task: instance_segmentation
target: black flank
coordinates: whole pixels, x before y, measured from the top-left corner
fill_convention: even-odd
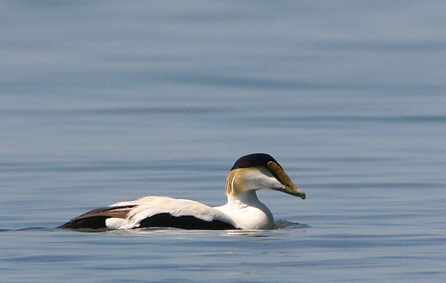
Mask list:
[[[180,216],[176,217],[168,213],[160,213],[162,214],[157,214],[150,217],[146,218],[141,221],[139,226],[140,228],[149,227],[169,227],[182,229],[199,230],[232,230],[237,228],[230,224],[219,220],[207,221],[197,218],[193,216]]]

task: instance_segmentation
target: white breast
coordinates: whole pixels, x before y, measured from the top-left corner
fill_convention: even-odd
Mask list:
[[[236,227],[245,230],[259,230],[274,229],[274,218],[272,214],[268,208],[262,203],[258,199],[253,191],[253,195],[245,196],[244,198],[236,197],[228,197],[228,204],[214,208],[229,216],[235,224]]]

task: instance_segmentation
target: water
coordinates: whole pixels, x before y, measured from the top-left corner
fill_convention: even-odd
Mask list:
[[[1,3],[0,76],[0,282],[389,282],[442,282],[446,272],[445,197],[446,145],[445,20],[446,5],[441,1],[374,1],[348,1],[248,2],[195,1],[130,2],[15,1]],[[275,192],[258,193],[279,220],[299,223],[274,231],[200,231],[150,230],[134,232],[80,233],[53,228],[87,210],[147,195],[165,195],[199,200],[210,205],[221,205],[225,200],[222,188],[227,172],[238,157],[253,152],[267,152],[274,156],[309,197],[305,201]]]

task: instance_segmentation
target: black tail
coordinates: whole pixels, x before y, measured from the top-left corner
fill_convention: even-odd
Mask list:
[[[107,229],[106,223],[106,219],[111,218],[121,218],[125,219],[128,213],[134,205],[128,206],[115,206],[96,209],[88,212],[72,219],[66,223],[57,228],[74,229]]]

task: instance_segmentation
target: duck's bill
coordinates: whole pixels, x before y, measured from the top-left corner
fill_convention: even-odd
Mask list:
[[[306,193],[301,189],[294,185],[294,187],[289,187],[285,186],[285,190],[284,192],[294,196],[302,198],[303,200],[306,199]]]
[[[291,180],[290,178],[285,172],[281,166],[276,163],[272,161],[271,160],[268,164],[269,167],[276,177],[282,184],[285,187],[276,189],[275,190],[283,192],[304,199],[306,199],[306,195],[304,191],[296,186]]]

